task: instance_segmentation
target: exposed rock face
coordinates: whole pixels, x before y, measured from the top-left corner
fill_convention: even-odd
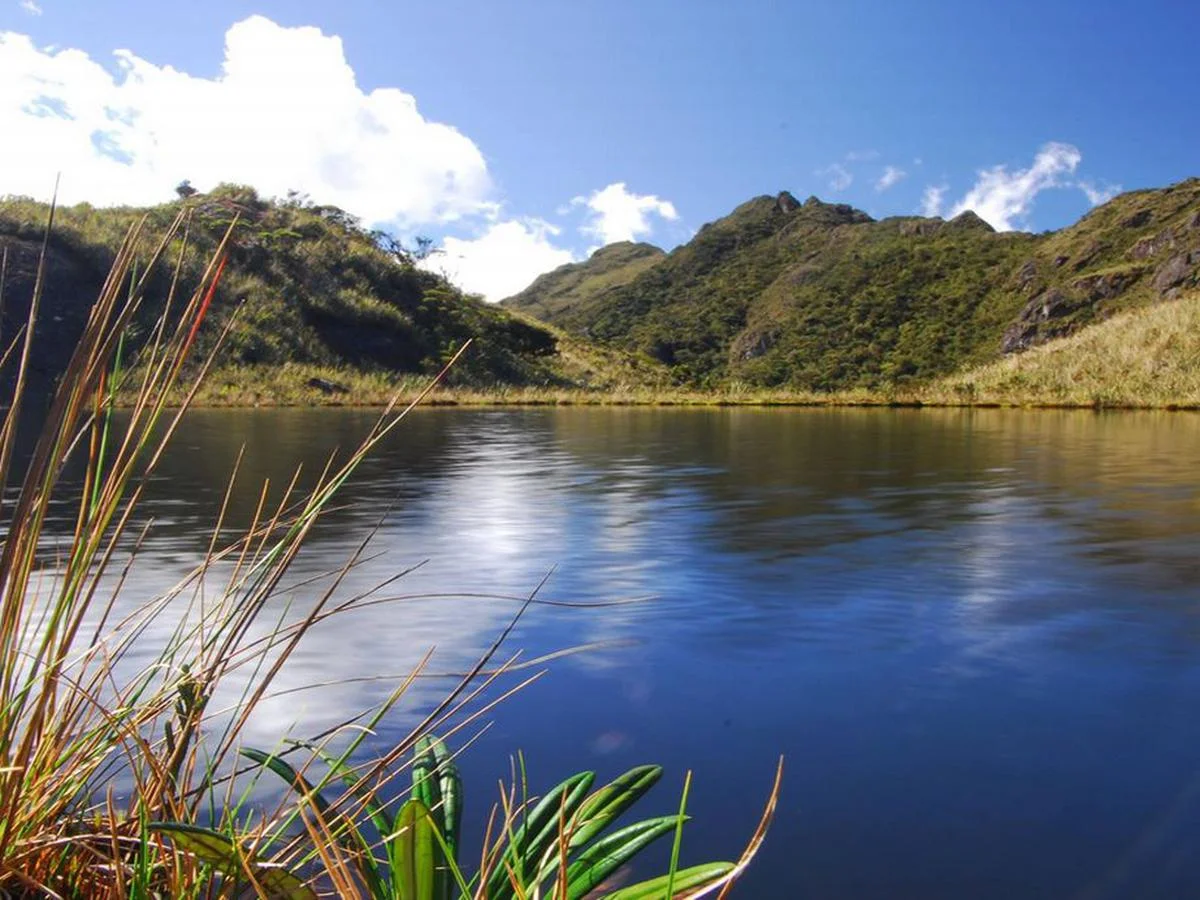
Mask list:
[[[1122,220],[1121,225],[1126,228],[1135,229],[1141,228],[1150,223],[1153,217],[1151,210],[1141,210]]]
[[[1001,345],[1002,352],[1008,354],[1021,351],[1050,339],[1070,332],[1071,326],[1063,324],[1054,325],[1055,320],[1061,319],[1080,308],[1084,304],[1061,290],[1052,288],[1041,292],[1030,300],[1022,311],[1018,320],[1005,331]]]
[[[1103,250],[1103,245],[1093,239],[1084,248],[1080,256],[1075,262],[1073,267],[1075,271],[1081,271],[1089,266]]]
[[[776,197],[776,209],[785,214],[800,208],[800,204],[788,191],[783,191]]]
[[[1071,286],[1076,290],[1083,292],[1091,303],[1118,296],[1132,284],[1140,278],[1144,270],[1140,269],[1091,275],[1074,280]]]
[[[774,347],[778,340],[778,333],[769,331],[747,331],[738,336],[731,345],[731,355],[735,360],[748,361],[763,356]]]
[[[1187,283],[1194,283],[1197,279],[1197,267],[1200,267],[1200,247],[1187,253],[1179,254],[1166,261],[1155,273],[1153,284],[1160,295],[1164,295],[1172,289]]]
[[[1027,292],[1033,287],[1037,277],[1037,263],[1032,259],[1025,262],[1018,271],[1017,276],[1017,282],[1021,290]]]
[[[1131,249],[1129,254],[1132,259],[1139,260],[1149,259],[1164,250],[1173,247],[1175,242],[1173,233],[1168,230],[1151,237],[1141,238]]]

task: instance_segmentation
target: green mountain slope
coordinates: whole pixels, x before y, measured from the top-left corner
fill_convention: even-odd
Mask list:
[[[1193,179],[1165,189],[1127,193],[1096,209],[1070,228],[1052,234],[997,233],[971,212],[950,221],[906,216],[875,221],[860,211],[811,198],[801,205],[787,193],[753,199],[727,217],[704,227],[693,240],[632,275],[625,284],[588,292],[586,276],[577,274],[579,289],[544,317],[570,331],[616,346],[646,353],[670,366],[677,382],[705,387],[737,380],[753,385],[816,390],[894,385],[923,381],[1055,338],[1123,309],[1172,296],[1197,281],[1200,264],[1200,180]],[[504,302],[518,308],[528,301],[524,293]]]
[[[486,386],[493,384],[569,385],[597,378],[620,363],[612,353],[590,360],[584,343],[566,339],[570,351],[566,356],[561,332],[465,295],[439,276],[418,268],[410,254],[382,235],[368,232],[343,210],[298,201],[264,202],[249,187],[223,186],[209,193],[147,209],[96,209],[86,204],[58,210],[50,239],[43,307],[33,357],[35,379],[50,383],[62,367],[128,227],[144,216],[154,239],[183,207],[191,212],[182,284],[192,284],[235,214],[240,213],[229,264],[213,307],[215,322],[203,331],[211,341],[223,319],[241,306],[219,363],[252,378],[255,370],[275,369],[286,364],[304,364],[336,371],[427,374],[437,371],[452,352],[472,337],[473,347],[451,374],[452,383]],[[20,197],[0,200],[0,252],[8,252],[0,338],[13,336],[26,320],[48,208]],[[170,265],[160,264],[149,297],[161,302],[169,287]],[[167,254],[174,261],[181,244]]]
[[[544,321],[554,321],[559,313],[575,306],[584,298],[599,298],[608,290],[627,284],[640,273],[666,255],[661,249],[645,243],[617,242],[598,249],[586,262],[567,264],[540,276],[518,296],[502,303],[506,307],[524,312]]]

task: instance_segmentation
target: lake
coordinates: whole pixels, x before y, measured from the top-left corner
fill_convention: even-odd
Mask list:
[[[599,649],[551,661],[546,675],[488,715],[493,724],[461,758],[475,842],[511,754],[523,750],[535,789],[586,767],[610,777],[639,762],[660,762],[668,774],[645,802],[649,814],[673,811],[686,769],[695,771],[685,856],[689,862],[736,856],[757,821],[779,753],[787,757],[783,795],[767,844],[734,896],[756,898],[1176,898],[1200,891],[1200,415],[999,410],[569,409],[419,410],[361,468],[302,555],[293,580],[338,567],[373,528],[379,528],[343,593],[355,593],[427,559],[422,567],[383,589],[383,595],[504,594],[515,599],[427,597],[372,607],[322,627],[301,651],[280,689],[340,680],[324,690],[285,693],[266,703],[251,731],[267,747],[287,733],[309,734],[382,697],[409,668],[433,645],[433,673],[461,671],[496,637],[525,595],[553,570],[540,598],[584,604],[631,599],[639,602],[584,608],[534,605],[507,645],[527,658],[597,641]],[[280,486],[299,462],[313,475],[336,447],[351,448],[374,420],[371,413],[336,410],[195,411],[181,430],[143,509],[156,518],[133,594],[164,588],[200,558],[239,446],[247,447],[230,518],[248,522],[264,478]],[[448,682],[423,679],[384,737],[400,735]]]

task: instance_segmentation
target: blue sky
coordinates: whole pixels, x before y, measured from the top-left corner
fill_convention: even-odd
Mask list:
[[[877,216],[976,209],[996,226],[1039,230],[1066,225],[1115,190],[1164,185],[1200,173],[1200,120],[1194,114],[1200,3],[1171,0],[1089,2],[790,2],[458,0],[419,3],[210,1],[202,4],[47,0],[0,0],[0,192],[45,195],[61,168],[66,199],[105,203],[165,200],[181,176],[203,189],[222,179],[249,181],[270,195],[294,188],[410,235],[427,234],[445,243],[437,263],[467,287],[497,300],[542,271],[613,239],[637,238],[672,247],[751,196],[783,190],[856,205]]]

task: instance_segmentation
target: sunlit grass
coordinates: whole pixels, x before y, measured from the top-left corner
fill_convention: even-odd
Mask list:
[[[1072,336],[946,379],[920,394],[926,402],[951,403],[1122,408],[1200,407],[1200,295],[1194,295],[1123,313]]]

